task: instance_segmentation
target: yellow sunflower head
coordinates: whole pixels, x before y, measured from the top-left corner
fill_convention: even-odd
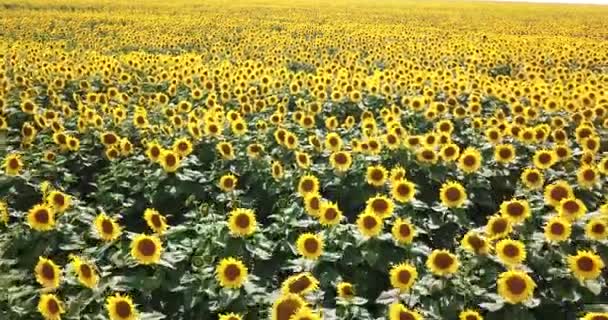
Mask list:
[[[324,243],[322,238],[318,235],[310,233],[304,233],[299,236],[296,243],[298,253],[304,257],[311,260],[316,260],[322,255],[323,251]]]
[[[47,320],[61,320],[61,314],[66,312],[65,311],[63,304],[55,294],[42,294],[39,301],[38,306],[38,310],[43,317]]]
[[[406,179],[406,171],[403,167],[399,166],[394,166],[390,171],[390,178],[389,178],[391,183],[405,179]]]
[[[102,213],[95,218],[94,223],[95,229],[97,234],[102,240],[107,241],[112,241],[117,239],[122,233],[122,229],[120,225],[114,219],[109,217],[106,214]]]
[[[339,224],[342,219],[342,212],[336,203],[325,200],[327,201],[322,201],[319,213],[319,222],[324,226],[331,226]]]
[[[15,176],[19,175],[22,170],[24,166],[24,165],[19,154],[15,153],[9,153],[5,158],[3,164],[4,170],[5,168],[5,174],[8,176]]]
[[[556,216],[549,219],[545,225],[544,230],[544,235],[547,241],[552,242],[559,242],[564,241],[570,238],[572,228],[570,222],[567,220],[558,216]]]
[[[391,232],[393,237],[398,243],[403,244],[408,244],[412,243],[413,239],[416,235],[416,229],[408,219],[397,218],[394,223]]]
[[[531,213],[529,202],[525,200],[512,199],[512,200],[505,201],[501,204],[500,209],[500,213],[505,217],[509,218],[514,224],[523,222],[526,218],[530,217]]]
[[[161,152],[160,159],[160,163],[165,172],[172,173],[177,171],[177,170],[180,166],[181,158],[178,153],[172,150],[164,150]]]
[[[226,313],[228,314],[223,314],[219,316],[219,320],[241,320],[243,319],[241,315],[233,313]]]
[[[242,287],[248,276],[248,269],[241,260],[238,260],[232,257],[223,258],[217,266],[216,269],[216,277],[222,287],[226,288],[237,289]]]
[[[547,186],[544,191],[544,199],[546,204],[550,206],[557,207],[563,199],[574,197],[574,193],[572,187],[565,180],[559,180]]]
[[[467,147],[462,153],[459,158],[458,163],[458,167],[464,172],[468,174],[475,172],[481,167],[482,161],[482,157],[480,151],[472,147]]]
[[[585,235],[588,239],[600,241],[608,239],[608,219],[605,217],[597,217],[590,219],[587,223],[585,227]]]
[[[561,200],[556,209],[560,217],[572,222],[582,217],[587,213],[587,209],[584,203],[579,199],[572,197],[568,197],[570,198],[565,198]]]
[[[463,206],[467,199],[467,195],[465,189],[460,183],[452,181],[448,181],[441,186],[440,191],[440,199],[443,205],[449,208],[457,208]]]
[[[27,222],[30,227],[35,230],[40,231],[48,231],[54,229],[56,223],[55,216],[55,210],[51,206],[44,204],[38,204],[33,207],[28,211],[27,218]]]
[[[314,194],[319,192],[319,182],[318,178],[313,175],[311,175],[307,174],[300,177],[300,179],[298,183],[298,192],[300,196],[304,197],[309,194]]]
[[[511,270],[500,274],[497,282],[498,294],[510,304],[516,304],[524,302],[533,297],[533,293],[536,285],[530,276],[523,271]]]
[[[192,142],[187,138],[183,137],[178,139],[174,142],[172,147],[173,151],[180,155],[180,157],[185,157],[191,154],[193,149]]]
[[[389,272],[391,285],[402,292],[408,292],[413,285],[416,280],[418,276],[418,272],[414,266],[408,263],[400,263],[400,264],[393,266]]]
[[[327,133],[324,144],[325,145],[325,149],[331,152],[336,152],[341,150],[342,148],[343,143],[342,139],[338,133],[332,132],[328,134]]]
[[[323,198],[317,193],[310,193],[312,194],[307,194],[304,198],[304,203],[306,212],[310,215],[314,217],[319,217],[322,207],[323,202]]]
[[[388,173],[386,169],[381,165],[375,165],[373,166],[369,166],[367,169],[366,175],[366,179],[367,183],[375,187],[382,187],[385,183],[388,177]]]
[[[227,142],[223,141],[225,142],[221,142],[216,145],[216,148],[221,157],[226,160],[231,160],[235,158],[235,152],[233,147],[231,143]]]
[[[446,250],[441,250],[435,249],[431,254],[426,261],[426,265],[429,270],[434,274],[440,276],[447,276],[456,273],[459,266],[459,262],[458,257]]]
[[[427,146],[421,148],[416,151],[416,159],[419,164],[426,165],[436,164],[438,160],[438,155],[435,151],[435,149]]]
[[[319,282],[311,273],[307,272],[303,272],[289,277],[283,282],[282,287],[282,292],[285,294],[290,294],[288,293],[303,295],[315,290],[318,288]]]
[[[470,310],[464,310],[461,312],[460,312],[458,320],[483,320],[483,318],[479,312],[472,310],[468,309]]]
[[[93,264],[84,260],[77,256],[71,256],[72,262],[72,268],[76,274],[80,283],[85,286],[89,288],[93,288],[97,285],[99,278],[97,273]]]
[[[311,164],[311,160],[309,155],[305,152],[301,152],[299,151],[295,153],[295,156],[296,162],[298,166],[299,167],[303,169],[307,169],[309,168]]]
[[[577,181],[579,186],[585,189],[591,189],[596,186],[599,180],[600,175],[596,167],[589,165],[582,165],[577,171]]]
[[[389,198],[385,196],[378,194],[369,198],[366,202],[366,211],[374,214],[378,216],[383,219],[390,217],[393,213],[394,209],[394,205],[393,201]]]
[[[453,143],[449,143],[442,146],[441,147],[439,153],[442,160],[446,162],[452,162],[459,158],[460,156],[460,149],[458,145]]]
[[[488,237],[493,240],[503,238],[510,234],[512,231],[512,225],[511,220],[507,218],[502,216],[494,215],[488,221],[485,227],[485,231]]]
[[[220,179],[219,183],[219,187],[222,191],[226,192],[230,192],[234,190],[236,188],[238,181],[237,177],[230,173],[229,174],[223,175]]]
[[[516,157],[516,151],[512,144],[500,144],[495,147],[494,152],[494,158],[497,163],[506,164],[510,163],[514,161]]]
[[[401,320],[405,319],[410,320],[422,320],[424,319],[421,314],[416,311],[409,309],[402,304],[398,303],[394,303],[389,306],[389,315],[388,320]]]
[[[322,319],[320,315],[308,307],[302,307],[289,319],[292,320],[320,320]]]
[[[332,168],[338,172],[346,172],[351,166],[353,161],[350,152],[346,151],[336,151],[338,152],[333,152],[330,157],[330,163]]]
[[[602,270],[605,266],[605,265],[601,257],[597,254],[595,252],[583,250],[579,250],[576,255],[571,255],[567,257],[568,266],[575,277],[581,280],[594,279],[598,278],[601,274]]]
[[[228,224],[231,234],[238,237],[244,237],[252,235],[256,230],[257,223],[255,214],[254,210],[250,209],[242,208],[238,208],[231,211],[229,215]]]
[[[152,142],[147,144],[146,153],[147,157],[153,162],[159,162],[163,149],[159,144],[155,142]]]
[[[535,152],[533,158],[533,162],[536,168],[543,170],[549,169],[551,167],[557,162],[557,156],[553,150],[545,149],[540,149]]]
[[[274,302],[271,310],[272,316],[272,320],[291,320],[294,315],[302,308],[306,308],[306,303],[304,299],[300,296],[296,294],[283,294]]]
[[[273,161],[271,165],[271,173],[274,179],[277,181],[283,178],[284,172],[284,170],[282,164],[278,161]]]
[[[586,314],[581,320],[608,320],[608,312],[590,312]]]
[[[355,296],[355,292],[353,284],[346,282],[342,281],[337,284],[337,296],[343,299],[349,299]]]
[[[110,320],[135,320],[139,318],[138,312],[132,300],[129,296],[116,293],[115,295],[109,296],[106,300],[106,309],[108,313]]]
[[[526,168],[522,173],[520,178],[525,187],[532,190],[539,189],[544,185],[544,177],[543,173],[539,170],[535,168]]]
[[[488,240],[487,240],[480,234],[476,231],[471,230],[466,233],[461,241],[461,246],[467,251],[474,254],[481,255],[485,255],[489,253],[491,249],[491,246]]]
[[[384,225],[382,219],[377,215],[373,213],[368,211],[364,211],[364,212],[360,214],[356,221],[357,226],[361,234],[366,237],[374,237],[378,235],[382,232],[383,226]]]
[[[143,216],[148,226],[156,233],[161,234],[165,232],[168,227],[166,219],[162,214],[155,209],[147,208],[144,212]]]
[[[523,263],[527,256],[525,246],[523,242],[516,240],[508,239],[504,239],[497,242],[495,250],[498,257],[501,262],[509,267],[514,267],[519,265]]]
[[[51,260],[40,256],[38,262],[35,267],[35,273],[36,281],[46,289],[54,289],[58,288],[61,280],[61,269]]]
[[[149,264],[155,264],[159,262],[161,257],[162,251],[163,250],[161,240],[157,236],[153,235],[149,235],[139,234],[132,240],[131,245],[131,256],[140,264],[148,265]]]

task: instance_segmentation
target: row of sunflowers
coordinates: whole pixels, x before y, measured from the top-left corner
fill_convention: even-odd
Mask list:
[[[604,7],[443,2],[369,2],[354,0],[317,7],[305,1],[264,1],[257,3],[131,1],[127,2],[32,0],[4,4],[0,11],[0,244],[0,319],[107,319],[111,320],[206,319],[234,320],[407,319],[567,319],[608,320],[608,182],[608,49]]]

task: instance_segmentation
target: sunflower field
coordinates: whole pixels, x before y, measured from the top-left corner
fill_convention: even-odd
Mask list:
[[[162,319],[279,320],[385,319],[394,320],[520,320],[565,319],[608,320],[608,7],[443,1],[299,0],[174,0],[76,0],[0,0],[0,319],[158,320]]]

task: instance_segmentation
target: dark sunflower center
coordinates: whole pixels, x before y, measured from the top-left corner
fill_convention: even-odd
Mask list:
[[[402,311],[401,311],[399,315],[399,320],[416,320],[416,319],[410,312]]]
[[[505,232],[507,228],[507,221],[503,219],[497,219],[492,225],[491,230],[492,230],[494,234],[499,234]]]
[[[372,203],[372,207],[375,213],[384,213],[387,209],[388,211],[388,204],[386,200],[382,199],[374,199]]]
[[[445,194],[448,201],[454,202],[460,200],[461,196],[461,193],[459,189],[455,187],[450,187],[446,190]]]
[[[388,135],[387,138],[387,142],[390,144],[395,144],[397,141],[396,137],[392,135]]]
[[[452,147],[446,147],[444,150],[444,155],[449,158],[450,157],[452,157],[455,153],[455,149]]]
[[[377,221],[373,218],[375,217],[368,216],[365,216],[363,220],[363,224],[364,228],[369,230],[372,229],[378,225]]]
[[[44,263],[42,266],[41,271],[41,273],[44,279],[51,280],[55,279],[55,272],[52,266],[48,263]]]
[[[157,228],[161,227],[162,223],[160,216],[157,214],[153,214],[151,217],[152,224]]]
[[[302,182],[302,190],[305,192],[312,192],[312,191],[314,188],[314,183],[311,179],[307,179]]]
[[[122,318],[127,318],[131,315],[132,311],[131,310],[131,306],[125,301],[118,301],[115,306],[115,310],[117,315]]]
[[[62,207],[65,203],[65,199],[63,195],[61,194],[55,194],[53,198],[54,203],[60,207]]]
[[[597,223],[592,226],[591,231],[596,234],[601,235],[606,231],[606,227],[604,224],[600,223]]]
[[[140,240],[137,247],[139,252],[144,256],[148,257],[154,255],[156,251],[156,244],[151,240],[146,238],[141,240]]]
[[[510,158],[512,155],[512,153],[510,149],[506,148],[502,148],[501,150],[500,148],[499,154],[501,158],[506,159]]]
[[[11,169],[18,169],[19,167],[19,162],[16,158],[12,158],[10,159],[8,164]]]
[[[117,137],[111,134],[107,134],[103,136],[104,143],[109,144],[115,144],[117,141]]]
[[[53,298],[51,299],[49,299],[47,303],[47,308],[49,313],[54,315],[59,313],[60,309],[58,304],[56,300]]]
[[[527,285],[524,279],[523,279],[518,276],[512,276],[507,279],[506,283],[508,290],[512,293],[516,295],[522,294],[526,289]]]
[[[338,213],[334,208],[330,207],[326,209],[324,215],[327,220],[334,220],[338,215]]]
[[[409,282],[411,278],[411,273],[407,270],[400,270],[397,276],[400,283],[405,284],[409,283]]]
[[[347,163],[347,159],[345,155],[346,154],[341,153],[337,153],[334,158],[336,162],[336,163],[341,164],[345,164]]]
[[[474,156],[470,155],[466,155],[463,160],[463,164],[468,167],[471,167],[475,165],[476,164],[476,160]]]
[[[81,264],[80,267],[80,271],[83,277],[86,278],[90,278],[92,275],[92,271],[89,265],[87,264]]]
[[[484,240],[480,238],[476,235],[472,235],[468,238],[468,242],[475,251],[475,252],[479,252],[484,246]]]
[[[454,260],[449,254],[445,253],[440,253],[435,257],[434,262],[435,266],[436,266],[440,269],[448,269],[454,262]]]
[[[517,217],[517,216],[521,216],[524,212],[525,211],[524,206],[517,202],[512,202],[514,203],[510,203],[507,207],[507,211],[509,215]]]
[[[306,276],[300,276],[297,280],[293,281],[289,286],[289,291],[292,293],[299,293],[307,289],[311,284],[311,283],[310,279]]]
[[[240,214],[236,217],[235,222],[235,223],[239,228],[244,229],[249,227],[250,225],[250,220],[248,216],[244,214]]]
[[[428,161],[433,160],[435,157],[435,155],[433,151],[429,150],[424,150],[422,153],[423,158]]]
[[[349,285],[343,287],[342,288],[341,292],[343,296],[352,296],[354,293],[351,286]]]
[[[478,320],[478,318],[476,316],[472,315],[467,315],[465,319],[466,320]]]
[[[155,146],[150,149],[150,151],[151,155],[155,158],[159,156],[160,154],[160,149],[157,147]]]
[[[309,238],[304,241],[304,246],[305,250],[309,253],[316,253],[319,248],[319,244],[317,240],[312,238]]]
[[[551,233],[555,235],[562,235],[565,231],[565,227],[560,223],[553,223],[552,225],[551,223],[550,229]]]
[[[406,184],[399,184],[397,188],[397,193],[402,196],[407,196],[410,194],[411,190],[411,188]]]
[[[541,153],[538,158],[540,163],[543,164],[548,164],[551,160],[551,155],[547,153]]]
[[[177,161],[176,157],[172,154],[168,154],[165,158],[166,164],[169,166],[173,166],[175,165]]]
[[[595,316],[594,316],[590,319],[593,320],[608,320],[608,316],[601,315],[597,315]]]
[[[550,194],[552,199],[556,201],[560,201],[568,196],[568,193],[566,189],[560,186],[557,186],[551,190]]]
[[[578,211],[580,207],[576,201],[572,200],[567,200],[563,205],[564,209],[570,213],[574,213]]]
[[[384,176],[382,171],[378,169],[374,169],[371,174],[371,176],[372,180],[376,181],[380,181],[384,179]]]
[[[512,244],[507,244],[503,249],[503,253],[508,257],[512,257],[510,258],[516,257],[519,255],[520,251],[518,247]]]
[[[590,258],[585,256],[578,259],[576,262],[579,269],[585,272],[589,272],[593,270],[594,266],[594,261]]]
[[[399,227],[399,234],[403,237],[408,237],[411,235],[411,231],[410,227],[406,224],[401,224]]]
[[[112,223],[108,219],[104,219],[101,224],[102,230],[104,234],[112,234],[114,230],[114,227]]]
[[[595,172],[592,170],[585,170],[583,173],[583,178],[587,181],[594,181],[595,179]]]
[[[240,269],[237,265],[233,264],[227,265],[224,271],[224,275],[229,281],[233,281],[237,279],[241,274],[241,270]]]
[[[188,150],[188,144],[184,142],[180,142],[178,145],[178,149],[181,151],[185,151]]]
[[[234,186],[234,182],[232,178],[229,177],[224,180],[224,187],[227,188],[232,188]]]
[[[37,223],[45,224],[48,223],[50,218],[49,213],[47,209],[40,209],[35,212],[34,217]]]
[[[222,153],[226,155],[230,155],[231,153],[231,148],[227,145],[225,144],[221,146]]]
[[[286,299],[277,305],[276,312],[276,319],[279,320],[289,320],[302,306],[300,302],[296,300],[292,299]]]
[[[566,149],[564,148],[559,148],[557,149],[556,150],[556,154],[561,158],[562,158],[566,157],[568,153]]]
[[[308,162],[307,160],[308,160],[306,156],[302,155],[301,154],[298,158],[298,159],[300,163],[304,163],[304,164]]]

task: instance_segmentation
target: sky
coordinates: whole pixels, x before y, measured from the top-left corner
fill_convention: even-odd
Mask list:
[[[545,3],[563,3],[582,4],[601,4],[608,5],[608,0],[497,0],[496,1],[520,2],[524,2]]]

